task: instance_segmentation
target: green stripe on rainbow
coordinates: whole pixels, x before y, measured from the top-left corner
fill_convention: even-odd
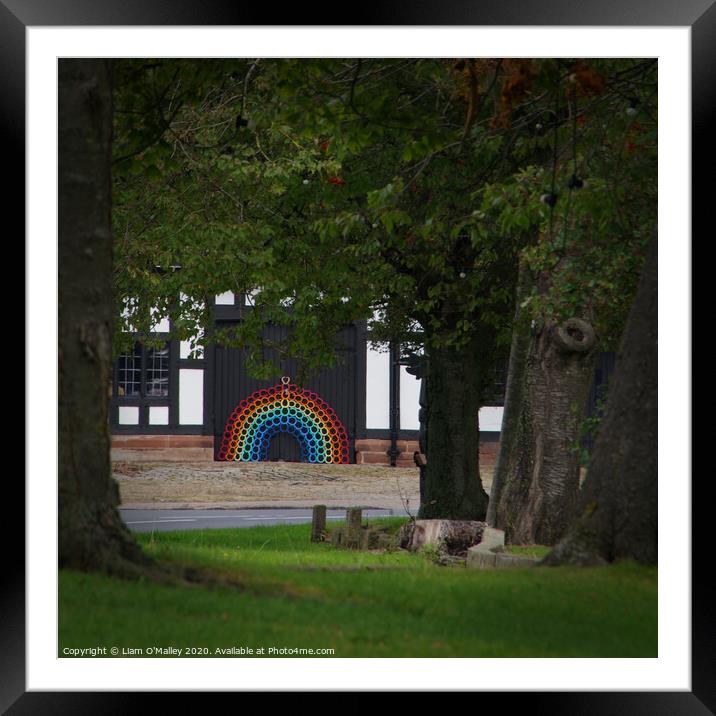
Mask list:
[[[344,426],[331,407],[317,394],[285,382],[271,388],[258,390],[240,402],[228,418],[218,453],[218,459],[226,461],[256,461],[267,460],[269,447],[272,437],[279,432],[291,434],[296,438],[301,448],[301,461],[315,463],[349,463],[348,439]]]

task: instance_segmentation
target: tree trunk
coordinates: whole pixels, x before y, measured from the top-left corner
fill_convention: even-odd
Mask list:
[[[492,363],[492,340],[486,336],[482,341],[476,338],[464,348],[430,348],[427,364],[427,464],[425,469],[424,492],[419,513],[421,519],[443,519],[484,520],[488,499],[479,475],[478,448],[479,444],[478,415],[485,389],[490,382]]]
[[[532,339],[530,327],[520,306],[522,301],[527,294],[529,285],[528,281],[529,273],[524,262],[520,262],[516,296],[516,308],[514,317],[503,411],[499,447],[494,469],[486,518],[487,523],[494,528],[497,520],[497,506],[505,484],[510,463],[510,456],[514,454],[516,438],[524,392],[526,366]]]
[[[555,544],[563,535],[575,513],[579,488],[579,461],[576,447],[593,377],[596,340],[591,324],[581,319],[572,318],[559,325],[549,321],[536,330],[527,324],[518,307],[529,288],[522,269],[508,374],[505,408],[488,518],[489,524],[505,531],[506,542],[517,544]]]
[[[138,565],[148,563],[121,520],[117,510],[119,495],[110,470],[108,418],[109,391],[111,386],[112,284],[112,241],[110,215],[111,180],[110,165],[112,122],[110,61],[61,59],[59,63],[59,217],[59,567],[127,573],[135,572]]]
[[[615,371],[611,381],[608,401],[580,499],[578,518],[570,528],[567,535],[544,560],[544,564],[598,564],[622,558],[631,558],[643,563],[656,564],[658,555],[657,529],[658,421],[657,381],[658,375],[657,334],[657,242],[654,238],[643,269],[639,287],[631,309]]]

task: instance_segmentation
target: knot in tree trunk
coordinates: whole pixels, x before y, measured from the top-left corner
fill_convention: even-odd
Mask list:
[[[582,319],[574,317],[565,321],[559,326],[557,326],[554,332],[554,340],[559,349],[564,352],[578,352],[583,353],[587,352],[593,348],[596,341],[596,337],[594,329],[590,323]]]

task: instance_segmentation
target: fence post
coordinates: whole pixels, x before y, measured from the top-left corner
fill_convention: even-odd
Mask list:
[[[314,505],[312,517],[311,542],[320,542],[324,541],[326,532],[326,505]]]
[[[362,528],[362,509],[357,507],[347,508],[346,518],[347,520],[347,528],[346,541],[348,547],[359,548],[361,544]]]

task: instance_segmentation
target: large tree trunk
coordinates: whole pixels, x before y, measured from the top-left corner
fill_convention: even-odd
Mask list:
[[[523,270],[518,293],[518,313],[515,323],[508,375],[505,410],[488,520],[494,526],[505,531],[506,542],[517,544],[555,544],[564,534],[575,513],[579,488],[579,459],[576,451],[590,387],[593,379],[596,341],[593,329],[587,321],[575,317],[560,324],[548,321],[536,328],[527,325],[519,310],[523,292],[527,291]]]
[[[425,469],[424,488],[419,515],[423,519],[439,519],[484,520],[488,499],[479,475],[478,448],[479,444],[478,413],[485,390],[490,381],[492,362],[492,338],[484,335],[483,340],[476,338],[464,348],[433,348],[428,350],[427,373],[427,464]]]
[[[61,59],[59,63],[59,499],[59,566],[86,570],[104,570],[117,573],[131,573],[147,562],[116,511],[119,500],[117,485],[111,478],[109,451],[108,406],[111,381],[112,287],[112,242],[110,218],[111,175],[110,164],[112,121],[110,61]]]
[[[516,299],[516,308],[514,317],[503,411],[499,447],[493,473],[486,519],[489,525],[495,527],[497,519],[497,508],[503,488],[506,483],[511,457],[514,453],[521,408],[524,394],[526,365],[532,341],[530,326],[521,307],[521,303],[529,288],[528,279],[529,274],[524,262],[520,262]]]
[[[655,238],[644,266],[640,283],[627,323],[620,353],[611,382],[605,415],[602,422],[580,498],[579,516],[564,538],[544,560],[544,564],[595,564],[613,561],[620,558],[631,558],[643,563],[656,564],[658,553],[657,532],[658,418],[657,383],[658,373],[657,336],[657,242]]]

